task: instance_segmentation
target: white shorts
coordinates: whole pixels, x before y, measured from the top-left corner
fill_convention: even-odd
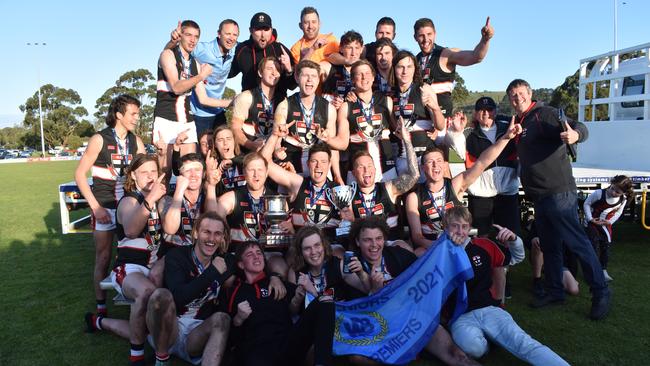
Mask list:
[[[92,227],[94,231],[113,231],[116,227],[116,209],[105,209],[108,211],[111,218],[111,222],[106,224],[100,223],[96,220],[96,219],[93,214],[91,218],[92,220]]]
[[[203,323],[203,320],[186,317],[177,317],[178,333],[175,343],[169,348],[168,353],[176,356],[194,365],[200,364],[202,360],[202,356],[192,357],[188,354],[186,344],[188,335],[197,327]],[[150,345],[155,349],[154,340],[150,334],[147,338]]]
[[[142,273],[145,277],[149,277],[150,269],[148,268],[137,264],[127,263],[114,268],[111,274],[111,281],[115,291],[126,298],[128,297],[122,292],[122,285],[124,280],[129,274],[137,272],[138,273]]]
[[[198,142],[195,122],[183,122],[173,121],[157,116],[154,120],[154,126],[153,136],[159,136],[159,133],[162,134],[162,138],[169,144],[174,144],[177,136],[181,133],[185,131],[187,138],[184,142],[184,144],[192,143],[196,143]]]

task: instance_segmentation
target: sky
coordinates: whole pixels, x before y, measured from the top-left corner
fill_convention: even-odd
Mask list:
[[[434,22],[437,30],[436,43],[448,47],[472,50],[480,39],[480,30],[489,15],[495,31],[487,57],[478,65],[457,68],[470,91],[503,90],[513,78],[527,79],[533,88],[555,88],[578,69],[580,59],[608,52],[614,49],[614,0],[548,0],[541,2],[498,0],[415,1],[405,0],[394,2],[357,0],[344,2],[332,1],[278,1],[272,5],[268,2],[239,0],[235,1],[92,1],[0,1],[0,32],[5,35],[3,56],[0,61],[5,87],[0,90],[0,128],[23,122],[19,106],[38,89],[39,81],[78,91],[91,119],[96,100],[125,72],[146,67],[155,77],[158,56],[178,20],[191,19],[199,23],[202,30],[202,41],[214,40],[220,20],[234,18],[240,25],[240,42],[248,39],[250,18],[256,11],[265,11],[270,15],[282,43],[289,47],[303,35],[298,26],[300,10],[305,6],[315,6],[320,13],[322,34],[331,32],[338,37],[352,28],[362,34],[366,42],[373,41],[376,21],[383,16],[391,16],[396,22],[396,45],[414,52],[420,51],[413,38],[413,24],[419,17],[430,17]],[[650,0],[618,0],[618,49],[650,42],[650,28],[647,23]],[[239,92],[239,80],[232,80],[228,85]],[[26,46],[37,41],[47,46]]]

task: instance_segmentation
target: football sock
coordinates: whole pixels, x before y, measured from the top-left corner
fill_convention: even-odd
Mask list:
[[[107,313],[106,300],[104,299],[100,300],[96,300],[96,309],[97,314],[100,314],[105,317],[107,316]]]
[[[144,344],[135,344],[131,343],[130,355],[129,359],[132,366],[140,366],[140,365],[144,366]]]

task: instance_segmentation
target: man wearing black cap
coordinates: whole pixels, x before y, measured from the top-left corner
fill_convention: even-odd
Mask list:
[[[275,92],[286,94],[286,89],[294,89],[297,85],[293,75],[293,69],[294,63],[288,48],[279,42],[276,42],[276,37],[273,31],[271,17],[267,14],[263,12],[258,12],[251,19],[249,30],[251,34],[249,40],[239,44],[235,52],[235,57],[230,72],[229,77],[233,77],[241,72],[242,74],[242,91],[255,88],[258,84],[258,63],[264,58],[268,56],[273,56],[279,60],[282,66],[280,81]]]
[[[518,163],[515,143],[512,139],[497,158],[468,189],[469,198],[468,207],[472,214],[474,226],[478,229],[479,235],[487,235],[493,224],[497,224],[507,228],[520,235],[518,192],[519,183],[518,174]],[[455,113],[449,129],[448,138],[452,147],[464,161],[467,169],[473,166],[480,154],[493,144],[501,136],[507,132],[510,121],[509,117],[496,114],[496,103],[492,98],[484,96],[476,100],[472,126],[465,130],[466,120],[462,113]]]

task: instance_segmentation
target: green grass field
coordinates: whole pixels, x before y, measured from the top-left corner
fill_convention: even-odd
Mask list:
[[[71,181],[76,162],[51,162],[46,163],[0,164],[0,175],[5,183],[0,188],[0,305],[1,312],[0,341],[0,365],[126,365],[128,355],[128,342],[107,334],[87,334],[83,332],[83,313],[94,310],[94,302],[91,281],[94,253],[91,236],[87,234],[61,235],[58,202],[58,184]],[[513,298],[507,306],[517,322],[534,337],[551,347],[573,365],[645,365],[650,344],[650,325],[644,320],[650,312],[648,260],[650,256],[650,232],[642,231],[638,224],[620,223],[615,228],[617,238],[609,271],[615,281],[610,284],[614,292],[612,313],[605,321],[593,322],[586,318],[590,303],[589,292],[581,278],[581,295],[570,298],[566,306],[537,310],[530,309],[525,305],[531,300],[529,266],[524,262],[511,272]],[[496,347],[481,362],[486,365],[519,365],[524,364]],[[128,308],[109,305],[110,315],[127,318]],[[433,365],[438,363],[420,361],[417,365]]]

